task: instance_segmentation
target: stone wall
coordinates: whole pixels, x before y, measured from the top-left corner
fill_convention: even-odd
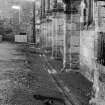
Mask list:
[[[65,49],[64,51],[65,55],[64,53],[65,56],[64,61],[65,59],[64,63],[65,61],[65,67],[69,70],[78,70],[80,65],[79,63],[80,59],[79,61],[80,49],[80,14],[74,14],[70,15],[72,14],[67,14],[65,20],[66,20],[65,23],[66,26],[65,31],[65,46],[64,44]]]
[[[95,48],[94,43],[95,45],[94,41],[95,43],[94,39],[95,41],[95,34],[96,36],[95,31],[87,30],[88,31],[83,30],[85,31],[81,31],[80,38],[80,58],[81,72],[83,75],[91,81],[92,81],[93,78],[91,77],[93,76],[92,72],[94,68],[95,64],[94,66],[95,62]]]
[[[62,14],[56,14],[56,17],[55,18],[49,17],[51,19],[50,23],[49,21],[48,23],[46,19],[41,25],[41,36],[40,36],[42,40],[43,47],[52,47],[52,43],[54,47],[55,46],[63,46],[64,36],[64,17],[63,19],[64,15],[65,14],[60,13]]]

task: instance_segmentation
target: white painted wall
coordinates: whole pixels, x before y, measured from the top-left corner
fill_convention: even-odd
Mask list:
[[[27,35],[15,35],[15,42],[27,42]]]

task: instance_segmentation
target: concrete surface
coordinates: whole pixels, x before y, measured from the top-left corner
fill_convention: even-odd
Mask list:
[[[21,48],[24,46],[19,44],[14,44],[3,42],[4,43],[0,43],[0,105],[46,105],[48,104],[44,104],[46,100],[41,99],[39,100],[35,99],[34,95],[39,94],[44,95],[50,97],[50,96],[55,97],[61,98],[62,96],[60,92],[58,91],[57,87],[54,83],[52,79],[46,70],[43,69],[45,69],[44,67],[45,63],[38,55],[26,56],[25,52],[24,51],[22,52]],[[56,101],[55,100],[54,105],[63,105],[65,104],[60,102],[60,101]]]

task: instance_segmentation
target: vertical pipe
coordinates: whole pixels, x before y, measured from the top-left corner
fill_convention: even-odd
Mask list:
[[[43,40],[42,38],[43,42],[42,45],[44,49],[45,39],[45,35],[44,26],[44,22],[42,26],[42,30]]]
[[[21,10],[19,8],[19,25],[21,21]]]
[[[63,48],[64,48],[63,61],[63,68],[65,68],[66,58],[66,17],[65,15],[64,22],[64,43]]]
[[[56,18],[56,59],[58,56],[58,22]]]
[[[101,50],[102,54],[102,64],[103,64],[103,32],[102,35],[101,39],[102,39],[101,41],[102,45],[101,44],[102,48]]]
[[[53,58],[54,45],[54,23],[53,22],[54,22],[52,18],[52,58]]]
[[[47,33],[48,29],[47,26],[47,21],[45,24],[45,30],[46,42],[46,49],[47,47]]]
[[[33,3],[33,43],[36,43],[36,26],[35,15],[36,15],[35,12],[36,11],[35,8],[35,0]]]
[[[93,1],[93,21],[95,21],[95,5],[94,0]]]
[[[45,27],[46,29],[45,25],[45,21],[44,23],[44,49],[46,46],[46,32]]]
[[[71,17],[71,24],[70,22],[71,26],[70,32],[71,30],[70,35],[71,33],[70,38],[70,59],[69,57],[70,61],[70,68],[71,70],[72,62],[72,58],[73,60],[72,54],[72,50],[71,52],[72,46],[71,47],[72,43],[71,43],[73,31],[72,29],[73,17],[72,12],[71,13],[70,15],[71,15],[70,19]],[[72,4],[71,2],[71,6],[72,7]],[[72,10],[72,8],[71,8],[71,12]]]

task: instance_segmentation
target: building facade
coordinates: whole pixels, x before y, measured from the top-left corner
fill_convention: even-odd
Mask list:
[[[43,30],[42,31],[45,40],[46,41],[42,43],[46,43],[48,42],[49,43],[44,45],[50,45],[54,51],[54,48],[59,47],[59,43],[61,45],[60,50],[62,54],[62,55],[63,63],[62,61],[64,71],[70,71],[72,70],[81,72],[87,79],[93,83],[93,90],[95,91],[94,96],[96,98],[103,98],[100,96],[105,96],[104,88],[104,81],[104,75],[103,77],[104,71],[104,25],[104,18],[102,18],[102,15],[104,15],[104,2],[97,1],[91,0],[82,0],[74,1],[70,2],[69,0],[63,0],[63,3],[64,11],[60,13],[55,9],[55,11],[48,17],[51,19],[50,23],[46,22],[46,26],[44,22],[43,24],[44,30]],[[61,29],[61,34],[59,31],[60,27]],[[45,27],[50,27],[50,29],[46,28]],[[63,22],[58,22],[59,20]],[[56,8],[56,5],[53,7]],[[47,30],[44,29],[49,29]]]

